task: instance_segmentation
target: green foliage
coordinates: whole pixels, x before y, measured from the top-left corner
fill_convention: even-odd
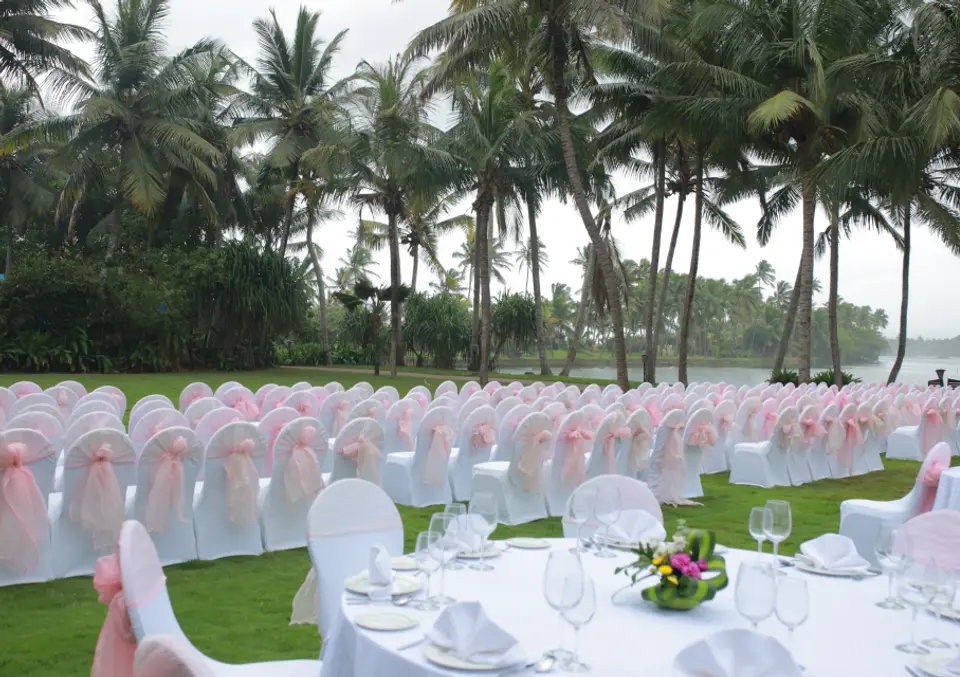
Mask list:
[[[536,337],[536,309],[532,296],[520,294],[504,294],[497,298],[492,309],[492,319],[493,361],[494,363],[507,343],[519,351],[526,350]]]
[[[280,346],[276,347],[276,364],[282,366],[324,366],[326,363],[326,353],[323,349],[322,345],[314,343],[304,343],[288,347]]]
[[[417,365],[422,365],[427,354],[431,357],[431,366],[441,368],[454,368],[457,357],[468,354],[470,344],[471,320],[467,301],[456,295],[445,293],[428,296],[418,292],[407,301],[404,334],[408,348],[417,355]]]
[[[797,387],[799,384],[799,376],[797,370],[781,370],[773,372],[768,380],[768,383],[785,385],[791,383]]]
[[[817,384],[823,383],[829,385],[834,385],[834,374],[832,370],[824,370],[811,376],[811,382]],[[861,380],[848,372],[842,372],[842,385],[847,385],[853,383],[860,383]]]

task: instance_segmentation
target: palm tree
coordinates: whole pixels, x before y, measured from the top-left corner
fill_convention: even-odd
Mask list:
[[[763,286],[774,286],[776,279],[776,271],[766,259],[763,259],[756,264],[755,273],[757,280],[757,289],[758,295],[762,297],[762,290]]]
[[[378,275],[373,271],[378,266],[371,251],[365,244],[366,240],[364,231],[359,228],[349,232],[355,243],[347,249],[345,256],[338,259],[338,263],[342,266],[349,276],[350,284],[356,284],[362,280],[380,279]]]
[[[526,271],[524,293],[529,293],[530,274],[533,267],[533,240],[524,239],[518,244],[518,248],[514,253],[514,259],[519,271]],[[537,257],[540,269],[546,268],[549,263],[549,256],[546,250],[546,246],[541,239],[537,244]]]
[[[583,333],[589,307],[591,282],[595,275],[594,267],[595,263],[595,258],[592,253],[592,244],[577,249],[577,257],[570,262],[574,264],[580,266],[583,272],[583,281],[581,287],[580,302],[577,308],[576,318],[572,333],[569,338],[568,350],[563,367],[560,372],[560,377],[569,377],[570,370],[575,360],[579,342]]]

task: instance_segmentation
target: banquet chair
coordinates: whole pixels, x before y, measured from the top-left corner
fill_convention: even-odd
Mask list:
[[[456,397],[458,394],[458,389],[456,383],[451,380],[445,380],[437,387],[434,393],[434,397],[437,398],[447,393],[451,393]]]
[[[593,402],[589,402],[578,409],[583,417],[583,426],[592,432],[596,433],[606,414],[603,409]]]
[[[328,455],[327,435],[318,419],[311,417],[299,417],[284,426],[276,439],[274,450],[274,461],[270,478],[260,483],[260,522],[264,551],[275,551],[304,547],[307,527],[307,513],[315,497],[324,487],[322,473],[324,457]]]
[[[27,395],[42,393],[42,388],[34,382],[30,381],[18,381],[9,386],[9,390],[19,399],[20,399]]]
[[[830,463],[832,478],[842,478],[863,474],[866,470],[866,466],[863,460],[864,446],[864,441],[859,423],[858,406],[851,402],[843,406],[837,419],[843,434],[842,441],[837,452],[829,455],[828,459]]]
[[[950,467],[951,453],[948,444],[940,443],[933,448],[921,465],[912,490],[901,498],[890,501],[880,501],[864,499],[847,499],[840,504],[840,534],[847,536],[854,542],[860,555],[876,566],[877,562],[875,544],[880,527],[886,523],[896,527],[919,514],[929,512],[933,506],[941,472]]]
[[[517,396],[525,404],[532,405],[539,395],[539,393],[533,385],[522,387]]]
[[[502,384],[496,380],[490,380],[483,388],[484,391],[491,395],[498,390],[502,388]]]
[[[885,405],[882,400],[872,404],[862,404],[859,409],[861,424],[865,431],[865,445],[863,459],[868,472],[884,471],[881,453],[885,450],[886,444]]]
[[[679,409],[674,409],[665,414],[654,436],[648,471],[648,484],[660,503],[678,504],[684,501],[683,496],[686,483],[686,461],[683,454],[684,441],[683,434],[687,414]]]
[[[950,509],[939,509],[920,514],[906,521],[897,531],[897,542],[909,555],[911,559],[956,573],[960,571],[960,510]]]
[[[125,413],[125,401],[122,401],[105,391],[96,390],[89,393],[80,399],[74,411],[86,402],[97,401],[108,404],[112,407],[116,415],[123,420]]]
[[[735,422],[737,432],[732,446],[739,442],[753,443],[759,441],[758,432],[756,425],[756,417],[760,410],[763,402],[757,397],[747,397],[742,401],[737,410]]]
[[[616,401],[624,392],[615,384],[609,384],[602,390],[600,404],[605,407]]]
[[[553,456],[547,460],[543,469],[544,479],[544,490],[548,513],[552,516],[562,516],[570,495],[576,487],[586,480],[586,470],[587,456],[595,437],[594,432],[587,425],[583,411],[574,411],[569,414],[554,432]],[[514,458],[520,454],[520,448],[514,448]]]
[[[301,381],[296,383],[291,386],[291,390],[294,392],[305,391],[309,391],[313,385],[307,381]]]
[[[30,393],[19,398],[11,407],[8,413],[11,418],[15,417],[21,413],[37,405],[44,405],[56,411],[59,419],[64,420],[64,414],[55,398],[47,393],[39,392],[41,393]]]
[[[684,435],[684,444],[683,451],[686,468],[686,474],[683,498],[688,499],[703,497],[703,490],[700,475],[703,458],[723,452],[715,449],[717,438],[716,428],[714,427],[712,410],[706,409],[695,409],[688,415]]]
[[[282,406],[287,397],[293,392],[288,386],[276,386],[264,395],[262,405],[258,405],[260,410],[261,420],[271,411]],[[259,395],[255,394],[255,404]]]
[[[259,407],[256,404],[254,393],[249,389],[243,386],[237,386],[226,391],[222,396],[222,400],[226,406],[237,411],[243,416],[243,420],[250,422],[255,422],[261,418],[262,414]]]
[[[716,442],[711,453],[706,455],[701,461],[701,473],[706,474],[711,474],[729,471],[736,431],[735,423],[736,417],[736,407],[733,402],[724,400],[719,402],[713,409],[713,424],[716,431]]]
[[[308,392],[316,398],[321,403],[332,393],[327,390],[325,386],[315,386],[306,391],[302,392]]]
[[[33,403],[24,408],[20,409],[18,413],[13,418],[17,418],[26,414],[38,413],[38,412],[46,414],[59,421],[62,426],[65,426],[68,418],[64,416],[62,410],[57,406],[44,403]]]
[[[201,442],[204,448],[208,447],[211,440],[214,434],[226,425],[243,420],[242,415],[234,409],[224,406],[224,407],[212,410],[203,416],[194,428],[196,435]],[[201,469],[201,475],[205,472]]]
[[[424,507],[434,505],[445,505],[452,502],[449,474],[452,446],[456,436],[456,418],[454,412],[446,407],[440,406],[428,411],[423,417],[416,437],[414,452],[397,452],[386,457],[382,487],[397,504]]]
[[[918,426],[922,417],[922,410],[918,392],[911,391],[902,394],[902,398],[897,405],[900,410],[900,418],[904,426]]]
[[[494,405],[496,415],[498,423],[502,422],[508,412],[515,407],[523,404],[519,397],[510,396],[503,399],[498,403]]]
[[[473,466],[490,460],[493,446],[496,442],[496,418],[494,410],[485,405],[475,409],[461,424],[456,446],[451,453],[449,469],[450,484],[454,500],[461,501],[468,501],[472,495]]]
[[[331,381],[324,385],[324,386],[331,395],[337,392],[344,392],[344,386],[336,381]]]
[[[48,507],[48,498],[53,489],[57,453],[42,434],[32,429],[8,429],[0,433],[0,482],[4,486],[0,504],[0,521],[5,524],[4,537],[0,544],[0,587],[51,580],[54,576],[53,555]],[[20,529],[14,528],[17,523],[21,525]]]
[[[136,646],[132,677],[214,677],[214,671],[207,663],[202,654],[182,638],[169,635],[158,635],[145,639]]]
[[[334,441],[332,470],[329,476],[325,475],[324,480],[326,485],[348,478],[360,478],[381,486],[383,482],[386,458],[383,453],[384,436],[383,429],[375,419],[361,418],[347,422]]]
[[[188,408],[197,401],[206,398],[213,398],[214,393],[210,386],[204,382],[192,382],[183,388],[178,399],[178,410],[185,414]]]
[[[621,517],[633,511],[643,511],[650,515],[651,519],[662,526],[664,521],[661,507],[649,487],[642,481],[620,475],[605,475],[592,478],[579,485],[570,496],[562,518],[563,538],[577,538],[578,532],[583,539],[590,539],[602,527],[593,514],[580,528],[571,517],[573,504],[577,496],[610,491],[619,491]]]
[[[591,447],[591,452],[586,462],[586,478],[588,479],[608,474],[616,474],[618,469],[618,456],[621,449],[621,440],[629,441],[631,431],[626,426],[626,416],[616,411],[605,415],[594,434]]]
[[[337,436],[344,427],[348,421],[348,415],[352,405],[350,400],[346,394],[338,392],[339,393],[333,393],[321,403],[321,407],[317,416],[324,428],[330,436],[329,443],[331,450],[334,441]]]
[[[497,441],[492,448],[491,461],[508,461],[512,459],[515,436],[518,427],[525,417],[535,411],[530,405],[519,404],[504,415],[497,425]]]
[[[474,381],[468,381],[461,386],[459,393],[459,399],[464,402],[478,392],[482,392],[482,388],[478,382]]]
[[[300,390],[302,391],[294,391],[283,401],[282,406],[291,408],[297,411],[299,416],[304,417],[316,417],[319,412],[321,404],[319,399],[315,395],[308,391]]]
[[[445,393],[436,398],[428,404],[426,411],[438,408],[447,408],[456,416],[458,413],[461,406],[461,402],[457,396],[451,393]]]
[[[212,397],[205,397],[193,401],[186,409],[183,413],[191,427],[195,429],[197,425],[204,415],[213,410],[226,407],[222,402]]]
[[[175,409],[169,407],[165,408],[152,410],[143,415],[132,430],[130,437],[138,456],[148,440],[161,430],[172,427],[182,427],[189,428],[189,422],[187,418]]]
[[[345,579],[365,569],[369,562],[371,547],[381,544],[391,556],[398,556],[403,553],[404,535],[403,523],[395,504],[379,486],[353,477],[334,484],[321,491],[310,507],[307,518],[307,545],[316,578],[317,616],[320,635],[328,638],[334,631],[340,615]]]
[[[266,398],[269,394],[271,392],[279,386],[273,383],[268,383],[261,386],[254,394],[256,403],[263,413],[264,409],[264,405]]]
[[[68,425],[75,421],[80,417],[88,413],[97,412],[108,412],[119,419],[123,415],[118,413],[116,407],[112,402],[105,402],[99,399],[89,400],[81,399],[72,411],[67,423]]]
[[[132,431],[139,420],[143,415],[155,409],[162,408],[175,408],[171,400],[164,395],[158,394],[153,394],[144,397],[137,401],[131,409],[128,418],[128,431]],[[154,404],[159,402],[161,406]]]
[[[400,399],[399,391],[395,387],[387,385],[381,387],[371,396],[382,403],[387,410]]]
[[[371,397],[372,398],[366,398],[355,404],[351,409],[348,415],[348,420],[352,420],[358,418],[374,418],[381,426],[385,426],[386,416],[386,409],[383,403],[378,400]]]
[[[387,455],[398,452],[413,451],[415,438],[423,415],[417,401],[412,398],[404,398],[393,404],[387,411],[383,427],[384,431],[384,453]]]
[[[626,407],[622,404],[618,402],[613,402],[604,407],[604,413],[607,414],[614,413],[614,412],[618,413],[626,419],[628,413]]]
[[[618,474],[645,481],[649,465],[650,445],[653,438],[653,430],[650,415],[644,408],[638,408],[627,416],[625,424],[629,432],[629,438],[621,441],[620,450],[618,457]]]
[[[215,432],[206,448],[203,484],[194,500],[194,519],[198,559],[209,560],[238,555],[260,555],[263,551],[259,522],[259,478],[263,473],[266,444],[255,423],[244,421],[236,421],[225,425]],[[229,483],[227,476],[229,470],[231,477]]]
[[[162,567],[155,548],[145,527],[135,520],[128,520],[122,526],[117,546],[121,583],[127,613],[132,631],[138,645],[149,638],[164,636],[173,637],[189,646],[198,661],[202,661],[215,677],[318,677],[321,663],[316,660],[287,660],[240,665],[223,663],[206,656],[190,644],[179,624],[171,604]]]
[[[83,434],[66,453],[63,480],[63,492],[50,494],[49,506],[54,574],[56,578],[88,575],[92,573],[96,559],[112,550],[125,516],[125,498],[128,486],[136,482],[137,462],[136,452],[126,434],[116,430],[100,429]],[[115,492],[110,490],[111,486],[117,487]]]
[[[794,441],[796,446],[792,449],[794,453],[803,450],[811,482],[832,477],[830,466],[826,453],[825,440],[825,432],[823,418],[819,408],[816,404],[808,404],[802,409],[798,409],[799,414],[798,421],[799,431]]]
[[[954,405],[953,397],[947,394],[943,394],[939,402],[941,417],[943,422],[942,431],[942,440],[949,444],[954,455],[958,454],[958,441],[957,428],[958,424],[957,415],[957,409]]]
[[[778,402],[773,396],[762,400],[759,411],[754,418],[755,431],[757,431],[756,438],[757,442],[767,441],[772,437],[775,431],[776,423],[779,417]]]
[[[242,387],[242,384],[237,381],[229,380],[219,385],[215,390],[213,396],[222,401],[225,394],[230,390],[236,387]]]
[[[9,430],[21,428],[34,430],[44,435],[53,449],[58,451],[63,448],[63,440],[65,432],[63,423],[61,419],[43,411],[27,411],[16,416],[8,418],[6,424],[6,429]]]
[[[69,449],[83,435],[93,430],[100,429],[112,429],[125,434],[125,429],[122,423],[112,411],[94,411],[84,414],[72,422],[65,431],[62,442],[62,449]],[[59,458],[56,477],[53,490],[58,491],[62,490],[62,472],[63,456],[58,448],[54,453]]]
[[[794,438],[792,434],[784,434],[784,427],[788,426],[787,431],[795,430],[799,418],[796,409],[791,407],[778,415],[770,438],[764,441],[750,443],[742,442],[735,445],[733,461],[731,466],[730,483],[757,486],[767,488],[775,486],[790,486],[791,482],[787,469],[786,456],[789,452]]]
[[[790,412],[789,418],[781,422],[779,437],[781,444],[785,452],[786,471],[792,486],[800,486],[814,481],[810,460],[810,447],[812,442],[805,434],[805,429],[814,434],[819,427],[818,423],[805,428],[804,421],[817,422],[814,416],[815,408],[803,413],[806,415],[801,417],[799,410],[792,405],[782,410],[780,414]]]
[[[282,429],[290,422],[300,417],[299,412],[291,407],[281,406],[266,413],[256,425],[265,442],[266,449],[262,476],[268,478],[272,475],[274,460],[275,443]]]
[[[460,430],[470,415],[479,408],[489,406],[487,402],[481,399],[472,397],[463,402],[457,414],[457,430]]]
[[[135,493],[127,498],[126,517],[145,524],[163,565],[195,560],[199,557],[194,529],[194,511],[193,500],[195,488],[204,459],[204,447],[190,427],[169,427],[159,431],[145,443],[139,459]]]
[[[516,444],[511,458],[507,461],[492,461],[473,465],[473,494],[490,493],[498,498],[498,519],[501,524],[516,525],[546,518],[548,514],[544,498],[544,487],[547,471],[544,461],[547,451],[547,445],[553,434],[549,418],[541,412],[533,412],[526,416],[516,429]]]
[[[68,388],[74,392],[77,395],[78,399],[87,394],[87,390],[85,386],[76,380],[65,380],[60,382],[56,385]]]
[[[9,414],[9,412],[12,407],[18,400],[15,394],[7,388],[0,386],[0,407],[4,412],[5,414]]]
[[[406,397],[413,397],[418,400],[422,397],[427,405],[433,398],[432,394],[426,386],[418,385],[411,388],[407,393]]]

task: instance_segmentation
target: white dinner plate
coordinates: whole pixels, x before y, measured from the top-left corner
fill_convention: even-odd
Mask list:
[[[393,576],[392,583],[392,595],[394,596],[411,594],[421,589],[421,581],[416,577],[399,574]],[[367,571],[348,578],[344,582],[345,589],[351,592],[362,595],[368,595],[372,587],[370,584]]]
[[[952,608],[950,609],[941,610],[941,614],[944,618],[948,618],[954,620],[960,620],[960,610]]]
[[[390,632],[391,631],[401,631],[414,628],[419,625],[419,621],[405,614],[396,612],[368,612],[359,614],[353,619],[356,624],[361,627],[369,630]]]
[[[931,677],[952,677],[952,674],[947,672],[947,667],[952,659],[956,657],[956,653],[952,651],[933,653],[919,657],[917,663],[917,667],[923,675]]]
[[[550,548],[550,542],[546,539],[523,537],[513,537],[515,538],[510,538],[505,541],[509,546],[520,549],[524,549],[537,550]]]
[[[853,569],[825,569],[817,567],[798,558],[794,565],[797,570],[818,575],[843,578],[857,578],[871,575],[868,571]]]
[[[391,566],[393,570],[400,571],[416,571],[420,569],[418,563],[414,557],[404,555],[391,558]]]
[[[482,554],[483,558],[487,559],[500,556],[501,552],[500,548],[491,542],[484,553]],[[458,558],[463,559],[481,559],[481,551],[476,551],[470,552],[466,551],[462,551],[458,554]]]
[[[427,642],[424,646],[424,657],[429,661],[440,666],[456,670],[486,672],[503,670],[505,668],[509,669],[510,665],[494,665],[474,662],[457,656],[449,650],[442,648],[431,642]],[[516,661],[516,663],[522,662],[522,658]]]

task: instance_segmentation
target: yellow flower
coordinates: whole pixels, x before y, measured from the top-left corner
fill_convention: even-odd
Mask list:
[[[659,571],[662,575],[667,576],[671,575],[673,572],[673,568],[667,565],[664,565],[659,567]]]
[[[678,580],[676,576],[668,576],[667,579],[670,582],[675,585],[678,585]]]
[[[659,567],[663,562],[664,560],[664,556],[661,556],[657,557],[652,560],[652,564]]]

